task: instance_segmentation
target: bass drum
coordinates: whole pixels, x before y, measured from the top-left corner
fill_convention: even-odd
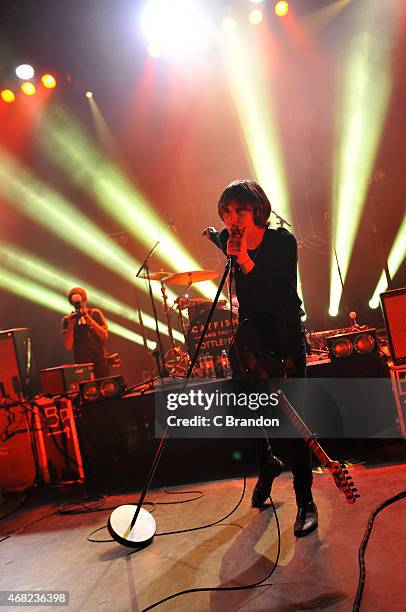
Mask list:
[[[228,352],[233,336],[233,331],[236,332],[238,325],[238,317],[233,312],[233,323],[231,320],[231,314],[228,310],[216,309],[213,314],[213,316],[206,333],[200,352],[200,356],[205,353],[215,356],[220,355],[223,350]],[[190,357],[193,358],[197,346],[204,328],[209,312],[201,313],[194,319],[190,323],[189,329],[186,337],[187,345]]]

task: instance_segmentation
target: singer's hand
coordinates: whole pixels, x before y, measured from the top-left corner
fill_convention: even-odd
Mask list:
[[[227,244],[227,254],[230,256],[235,256],[237,263],[242,264],[250,260],[247,250],[247,246],[245,234],[245,228],[240,229],[237,225],[232,225],[230,228],[230,235]]]

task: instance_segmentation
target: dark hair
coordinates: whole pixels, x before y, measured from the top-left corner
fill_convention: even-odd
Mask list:
[[[80,294],[82,297],[85,303],[87,302],[87,294],[85,290],[83,288],[79,287],[74,287],[76,288],[72,288],[67,294],[68,299],[71,304],[72,304],[71,297],[72,299],[72,295],[76,294]]]
[[[225,189],[221,195],[218,204],[218,214],[223,221],[224,210],[231,201],[241,205],[247,204],[253,212],[254,222],[258,227],[267,227],[269,223],[268,219],[271,212],[271,205],[267,196],[261,186],[256,182],[252,180],[237,180],[229,184]]]

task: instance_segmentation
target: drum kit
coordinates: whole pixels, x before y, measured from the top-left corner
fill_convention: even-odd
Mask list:
[[[148,273],[150,281],[160,281],[163,300],[163,312],[166,320],[170,342],[170,347],[164,356],[164,362],[168,373],[172,376],[186,376],[195,351],[212,305],[212,300],[205,298],[191,298],[186,294],[192,285],[199,282],[211,280],[218,276],[218,272],[214,270],[202,270],[174,273],[162,271]],[[219,300],[208,328],[201,348],[202,352],[194,367],[192,375],[199,378],[204,377],[226,377],[230,375],[230,369],[227,354],[233,335],[233,329],[238,323],[237,316],[234,310],[231,316],[226,300]],[[175,346],[171,316],[176,310],[179,326],[185,340],[185,347]],[[173,305],[169,308],[165,285],[178,285],[184,288],[181,294],[175,301]],[[140,277],[147,278],[147,274],[143,273]]]

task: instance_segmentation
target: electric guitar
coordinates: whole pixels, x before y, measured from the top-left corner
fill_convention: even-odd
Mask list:
[[[266,347],[263,336],[261,336],[257,327],[252,320],[246,319],[240,323],[230,350],[230,361],[233,371],[233,375],[239,377],[250,377],[258,379],[267,380],[270,390],[278,395],[278,404],[287,416],[292,424],[308,445],[323,467],[330,472],[338,489],[343,492],[349,504],[354,504],[359,496],[346,466],[330,458],[320,445],[316,436],[311,432],[280,389],[273,383],[271,379],[286,379],[286,373],[282,362]]]

